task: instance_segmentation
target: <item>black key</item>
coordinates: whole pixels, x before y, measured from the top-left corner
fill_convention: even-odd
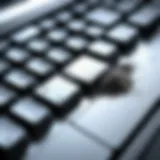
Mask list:
[[[72,57],[70,53],[67,51],[63,49],[59,48],[55,48],[53,49],[48,52],[48,57],[52,62],[53,60],[56,64],[60,65],[63,65],[67,63]]]
[[[30,26],[28,27],[27,27],[19,31],[12,36],[13,41],[20,44],[27,42],[28,40],[37,36],[40,34],[40,30],[36,27],[34,26]]]
[[[35,59],[31,59],[26,65],[26,67],[29,71],[37,76],[41,77],[45,77],[46,76],[50,73],[55,69],[53,65],[47,61],[43,59],[39,58],[33,58]]]
[[[14,92],[11,90],[3,86],[0,86],[0,112],[2,112],[6,110],[11,103],[12,103],[16,96],[15,92]]]
[[[54,43],[63,43],[67,36],[67,32],[63,29],[57,29],[53,30],[54,31],[49,32],[47,36],[50,41]]]
[[[85,22],[82,20],[73,20],[68,23],[68,28],[69,28],[71,32],[76,33],[83,33],[83,32],[85,28]]]
[[[36,92],[37,97],[41,98],[42,99],[47,103],[50,104],[53,109],[54,112],[58,115],[62,115],[68,111],[77,103],[79,98],[80,98],[80,89],[78,85],[61,76],[56,76],[52,77],[44,83],[37,88],[35,92]]]
[[[73,51],[76,52],[81,52],[85,49],[87,45],[87,42],[84,38],[76,36],[74,37],[70,37],[66,42],[67,47]]]
[[[135,45],[139,37],[138,34],[138,30],[135,28],[126,24],[120,24],[118,25],[112,29],[111,30],[111,31],[106,34],[107,36],[108,37],[119,45],[120,49],[125,50],[129,49]]]
[[[56,16],[56,21],[60,24],[66,24],[67,23],[71,20],[72,16],[71,12],[67,11],[64,11],[60,13]]]
[[[154,29],[158,26],[159,16],[157,11],[154,7],[150,5],[151,6],[146,6],[136,12],[130,16],[129,21],[131,24],[139,28],[141,32],[140,33],[145,36],[150,35],[153,30],[154,32]]]
[[[11,86],[21,91],[25,91],[31,88],[34,83],[35,83],[35,79],[29,74],[26,72],[22,70],[14,69],[16,70],[12,70],[8,73],[7,74],[4,79],[5,79],[5,82]]]
[[[32,136],[36,139],[38,139],[42,137],[47,130],[48,127],[52,120],[52,115],[48,108],[40,103],[30,98],[24,98],[20,100],[11,107],[10,112],[11,116],[17,120],[20,123],[25,126]]]
[[[106,9],[101,8],[97,8],[99,9],[96,9],[88,13],[86,19],[87,17],[87,20],[92,22],[93,23],[101,25],[106,27],[110,27],[116,24],[120,19],[120,17],[119,13]]]
[[[42,21],[39,25],[40,27],[43,31],[47,31],[53,29],[55,26],[55,22],[51,19],[46,19]]]
[[[97,57],[108,60],[115,60],[117,56],[117,47],[113,44],[109,42],[101,40],[97,40],[93,42],[92,42],[89,47],[89,52],[96,56]]]
[[[86,27],[85,33],[86,35],[92,38],[98,38],[102,36],[104,32],[104,29],[95,25],[95,27],[93,24],[91,27],[90,25],[87,29]]]
[[[34,53],[38,55],[41,54],[39,55],[46,53],[44,52],[48,49],[49,45],[46,40],[42,39],[35,39],[31,41],[28,43],[28,49],[32,51]]]
[[[23,64],[27,61],[29,57],[29,53],[26,51],[22,49],[18,48],[13,48],[9,49],[6,53],[6,58],[11,62],[15,64]]]
[[[9,119],[5,117],[1,117],[0,120],[0,156],[2,160],[16,160],[21,159],[24,152],[26,148],[28,143],[28,139],[26,134],[24,130],[19,126]]]
[[[0,60],[0,75],[4,74],[10,67],[10,66],[6,61],[2,60]]]
[[[108,70],[108,66],[107,64],[93,58],[88,56],[81,56],[66,67],[64,73],[65,71],[65,74],[76,80],[84,85],[84,89],[87,89],[89,87],[93,87],[99,80],[104,73]]]

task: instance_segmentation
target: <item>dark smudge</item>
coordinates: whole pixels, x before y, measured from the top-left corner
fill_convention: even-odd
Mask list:
[[[113,68],[105,75],[104,76],[99,85],[97,91],[95,91],[94,95],[100,95],[104,94],[115,95],[124,93],[129,91],[132,85],[131,74],[133,70],[133,67],[131,65],[127,64],[122,64],[124,65],[120,65],[116,66]]]

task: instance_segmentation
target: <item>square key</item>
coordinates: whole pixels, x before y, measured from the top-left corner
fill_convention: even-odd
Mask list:
[[[11,90],[3,86],[0,86],[0,112],[3,112],[6,108],[6,106],[7,108],[9,104],[10,106],[10,103],[14,100],[16,96],[15,92],[14,92]]]
[[[60,114],[61,113],[66,112],[66,110],[68,110],[73,107],[73,105],[77,102],[80,97],[80,89],[78,85],[70,81],[64,77],[60,76],[54,76],[52,77],[44,83],[39,86],[36,90],[36,95],[47,103],[51,105],[53,107],[53,111]]]
[[[48,108],[44,105],[39,102],[34,100],[34,99],[26,97],[27,98],[24,98],[15,103],[11,108],[10,111],[11,116],[13,117],[19,122],[27,128],[31,135],[35,138],[40,138],[45,132],[47,127],[50,123],[52,120],[52,115]]]
[[[71,38],[67,39],[66,44],[68,48],[75,52],[79,52],[84,50],[86,48],[87,42],[84,38],[77,36],[72,36],[74,37],[69,37]]]
[[[28,144],[28,138],[26,133],[25,130],[18,125],[12,120],[6,117],[2,116],[0,119],[0,154],[1,160],[17,160],[22,158],[21,156],[23,155],[26,148]]]
[[[21,64],[25,63],[28,59],[29,57],[29,53],[26,51],[22,49],[18,48],[13,48],[9,49],[6,53],[6,58],[11,62],[15,64]]]
[[[47,49],[48,49],[49,45],[47,41],[47,40],[42,39],[38,38],[36,39],[35,39],[29,42],[28,45],[28,49],[32,51],[34,53],[39,55],[40,54],[44,54]]]
[[[25,91],[31,88],[34,83],[35,83],[35,79],[29,74],[26,72],[22,70],[14,69],[16,70],[12,70],[8,73],[7,74],[4,79],[6,83],[17,89],[21,91]]]
[[[40,27],[43,31],[47,31],[53,29],[55,26],[55,22],[51,19],[47,19],[43,20],[41,23],[40,21],[40,25],[39,23]]]
[[[63,24],[67,23],[71,20],[72,16],[72,13],[69,11],[62,11],[64,12],[60,12],[56,17],[56,21],[61,24]]]
[[[126,24],[120,24],[110,30],[110,32],[106,34],[109,38],[116,42],[120,47],[126,49],[124,48],[128,48],[132,45],[134,45],[139,36],[138,37],[138,32],[136,28],[133,27]]]
[[[99,79],[103,74],[105,72],[108,70],[108,65],[105,63],[91,57],[83,55],[83,56],[80,57],[67,66],[65,70],[65,74],[87,86],[91,86],[95,84],[98,79],[99,81]]]
[[[99,8],[97,9],[96,9],[88,13],[87,17],[87,21],[88,20],[96,24],[102,25],[103,26],[110,27],[117,23],[119,21],[120,17],[118,13],[107,9]]]
[[[46,76],[54,70],[54,66],[52,64],[45,60],[41,58],[34,58],[29,61],[28,62],[26,65],[26,67],[28,70],[30,72],[36,75],[37,76],[41,77],[45,77]]]
[[[117,51],[117,49],[115,45],[109,42],[101,40],[97,40],[97,41],[92,42],[90,46],[89,47],[89,52],[90,52],[94,55],[100,58],[105,59],[109,59],[115,56],[115,55]]]
[[[134,26],[140,30],[140,34],[141,34],[146,37],[150,36],[153,32],[159,25],[158,26],[160,18],[158,17],[160,17],[159,10],[159,5],[154,5],[148,4],[148,5],[141,7],[142,8],[138,10],[131,15],[128,19],[129,23]]]
[[[66,38],[68,34],[66,30],[62,29],[53,29],[55,30],[51,30],[47,35],[47,38],[53,43],[63,43]]]
[[[17,43],[20,44],[26,43],[27,41],[39,35],[41,31],[40,30],[38,27],[34,26],[29,26],[17,32],[12,36],[12,40]]]
[[[92,25],[88,27],[87,27],[85,31],[85,34],[88,36],[92,38],[97,38],[103,35],[104,33],[104,29],[103,28],[96,25]]]
[[[71,32],[78,33],[82,33],[84,31],[85,27],[85,22],[82,20],[75,20],[77,19],[70,21],[67,26],[71,31]]]
[[[48,53],[48,57],[52,62],[53,60],[56,64],[60,65],[63,65],[69,61],[72,57],[70,53],[67,51],[61,48],[55,48],[51,49]]]

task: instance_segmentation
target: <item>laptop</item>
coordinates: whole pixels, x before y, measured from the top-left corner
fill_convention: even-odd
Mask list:
[[[0,15],[0,98],[0,159],[3,160],[160,160],[160,155],[159,151],[160,145],[160,111],[159,107],[160,85],[160,53],[160,32],[159,28],[160,16],[160,4],[158,0],[118,0],[120,1],[108,0],[58,0],[26,0],[16,1],[9,0],[1,2]]]

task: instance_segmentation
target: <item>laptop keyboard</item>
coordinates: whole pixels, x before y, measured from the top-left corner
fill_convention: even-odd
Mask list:
[[[51,13],[47,16],[33,22],[8,35],[6,39],[1,40],[0,45],[0,55],[1,53],[0,66],[1,85],[0,88],[0,111],[1,115],[0,120],[0,128],[5,127],[0,130],[0,155],[5,159],[19,159],[19,150],[24,151],[28,143],[32,143],[32,140],[39,140],[45,134],[50,123],[54,121],[58,118],[63,118],[73,109],[83,96],[90,94],[101,79],[103,74],[107,72],[112,64],[114,64],[123,53],[127,53],[134,48],[139,38],[148,37],[148,33],[152,32],[157,28],[159,21],[159,15],[151,5],[138,0],[130,1],[121,1],[117,4],[112,6],[107,6],[106,2],[102,3],[94,0],[90,0],[75,3],[62,9],[55,13]],[[10,132],[15,133],[8,138]]]

